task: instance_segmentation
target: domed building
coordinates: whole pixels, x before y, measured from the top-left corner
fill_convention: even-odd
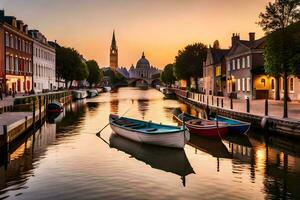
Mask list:
[[[129,78],[140,79],[149,79],[153,78],[154,75],[160,74],[160,70],[152,66],[150,66],[150,63],[146,58],[143,51],[142,57],[138,60],[138,61],[135,68],[133,65],[132,65],[129,71]]]

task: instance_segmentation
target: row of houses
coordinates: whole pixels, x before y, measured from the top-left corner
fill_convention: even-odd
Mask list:
[[[242,40],[239,34],[233,34],[231,40],[231,47],[228,49],[222,49],[217,46],[211,47],[208,49],[207,58],[204,63],[203,72],[203,92],[208,95],[225,96],[242,99],[246,98],[257,99],[275,99],[276,80],[275,78],[264,73],[264,58],[263,54],[266,41],[266,36],[258,39],[255,38],[255,33],[251,32],[247,40]],[[297,77],[289,76],[288,81],[288,93],[291,100],[300,100],[300,81]],[[280,97],[283,98],[283,80],[281,77],[279,84]]]
[[[6,16],[4,10],[0,10],[0,85],[1,91],[7,94],[18,93],[26,93],[33,92],[38,93],[47,90],[54,90],[58,88],[56,81],[56,73],[55,69],[56,58],[55,47],[49,44],[46,37],[38,30],[28,30],[28,25],[21,20],[16,19],[14,16]]]

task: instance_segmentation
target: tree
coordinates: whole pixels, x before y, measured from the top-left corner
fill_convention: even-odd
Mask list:
[[[57,76],[60,78],[65,79],[66,83],[66,87],[69,82],[71,87],[73,81],[76,80],[83,80],[87,77],[88,73],[86,66],[82,63],[79,53],[74,49],[73,48],[61,47],[57,46],[56,49],[56,63],[57,67],[56,72],[57,70]]]
[[[297,63],[299,51],[297,53],[297,44],[296,46],[297,39],[295,31],[291,30],[290,26],[295,23],[300,21],[300,0],[277,0],[273,3],[269,3],[266,7],[265,13],[260,13],[259,17],[262,20],[258,23],[268,35],[267,38],[266,47],[264,53],[265,64],[265,68],[266,72],[276,77],[278,83],[279,77],[283,77],[284,81],[284,118],[288,117],[288,76],[293,74],[297,75]],[[279,90],[277,86],[276,99],[278,99],[279,95]],[[298,27],[300,25],[297,23]]]
[[[88,68],[89,74],[87,78],[87,80],[89,83],[89,84],[91,88],[93,84],[99,84],[103,78],[103,73],[101,69],[99,67],[96,61],[94,60],[90,60],[86,62],[86,64]]]
[[[197,43],[190,45],[186,46],[183,50],[179,50],[177,55],[175,59],[175,74],[178,79],[182,79],[187,81],[187,85],[189,88],[191,84],[190,79],[192,76],[196,81],[199,77],[203,77],[203,63],[206,59],[207,49],[206,45],[205,45],[201,43]],[[198,84],[196,84],[196,90],[198,90]]]
[[[170,64],[166,65],[162,73],[161,72],[161,77],[160,77],[162,82],[168,85],[169,85],[173,84],[176,80],[174,73],[174,66],[173,64]]]

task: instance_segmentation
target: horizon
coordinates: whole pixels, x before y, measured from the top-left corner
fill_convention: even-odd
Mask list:
[[[256,23],[260,12],[264,11],[266,4],[270,1],[260,0],[256,0],[243,2],[236,0],[225,1],[215,0],[208,2],[201,2],[194,0],[186,2],[166,0],[159,2],[130,0],[125,2],[118,0],[112,2],[107,0],[100,1],[90,0],[85,1],[79,0],[75,4],[68,0],[60,1],[56,0],[35,2],[32,0],[23,1],[19,0],[5,0],[0,3],[0,8],[5,10],[6,15],[12,15],[28,24],[29,29],[37,29],[46,36],[49,41],[57,41],[60,45],[74,48],[88,60],[92,59],[97,61],[100,68],[109,66],[109,50],[111,42],[113,30],[115,30],[117,44],[119,51],[119,67],[125,67],[128,69],[133,63],[134,67],[144,51],[151,65],[160,69],[166,65],[173,62],[177,52],[189,44],[201,42],[208,46],[213,44],[214,40],[219,40],[221,48],[226,48],[230,47],[232,33],[240,33],[241,39],[248,39],[248,32],[255,32],[257,39],[264,36],[264,33]],[[240,7],[238,11],[234,8]],[[77,16],[76,17],[76,13],[81,13]]]

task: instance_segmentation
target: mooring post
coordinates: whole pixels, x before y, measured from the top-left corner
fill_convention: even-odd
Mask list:
[[[217,96],[217,107],[219,107],[219,98]]]
[[[209,96],[207,96],[207,105],[209,105]]]
[[[268,99],[265,99],[265,116],[268,116]]]
[[[27,121],[28,117],[26,115],[25,117],[25,130],[27,130]]]
[[[224,101],[222,97],[221,102],[221,106],[223,109],[224,103],[223,101]]]
[[[246,100],[246,104],[247,110],[246,108],[248,114],[250,111],[250,101],[249,96]]]
[[[214,105],[214,96],[212,96],[212,105]]]
[[[3,129],[4,143],[5,146],[7,151],[9,151],[9,138],[8,134],[7,125],[3,125]]]
[[[232,111],[233,107],[233,100],[234,99],[230,98],[230,108]]]
[[[36,105],[34,100],[33,102],[33,123],[32,121],[33,130],[35,130],[35,117],[36,107],[35,109]]]
[[[41,107],[41,96],[38,96],[39,110],[39,118],[40,124],[42,120],[40,119],[42,119],[41,112],[42,114]]]

